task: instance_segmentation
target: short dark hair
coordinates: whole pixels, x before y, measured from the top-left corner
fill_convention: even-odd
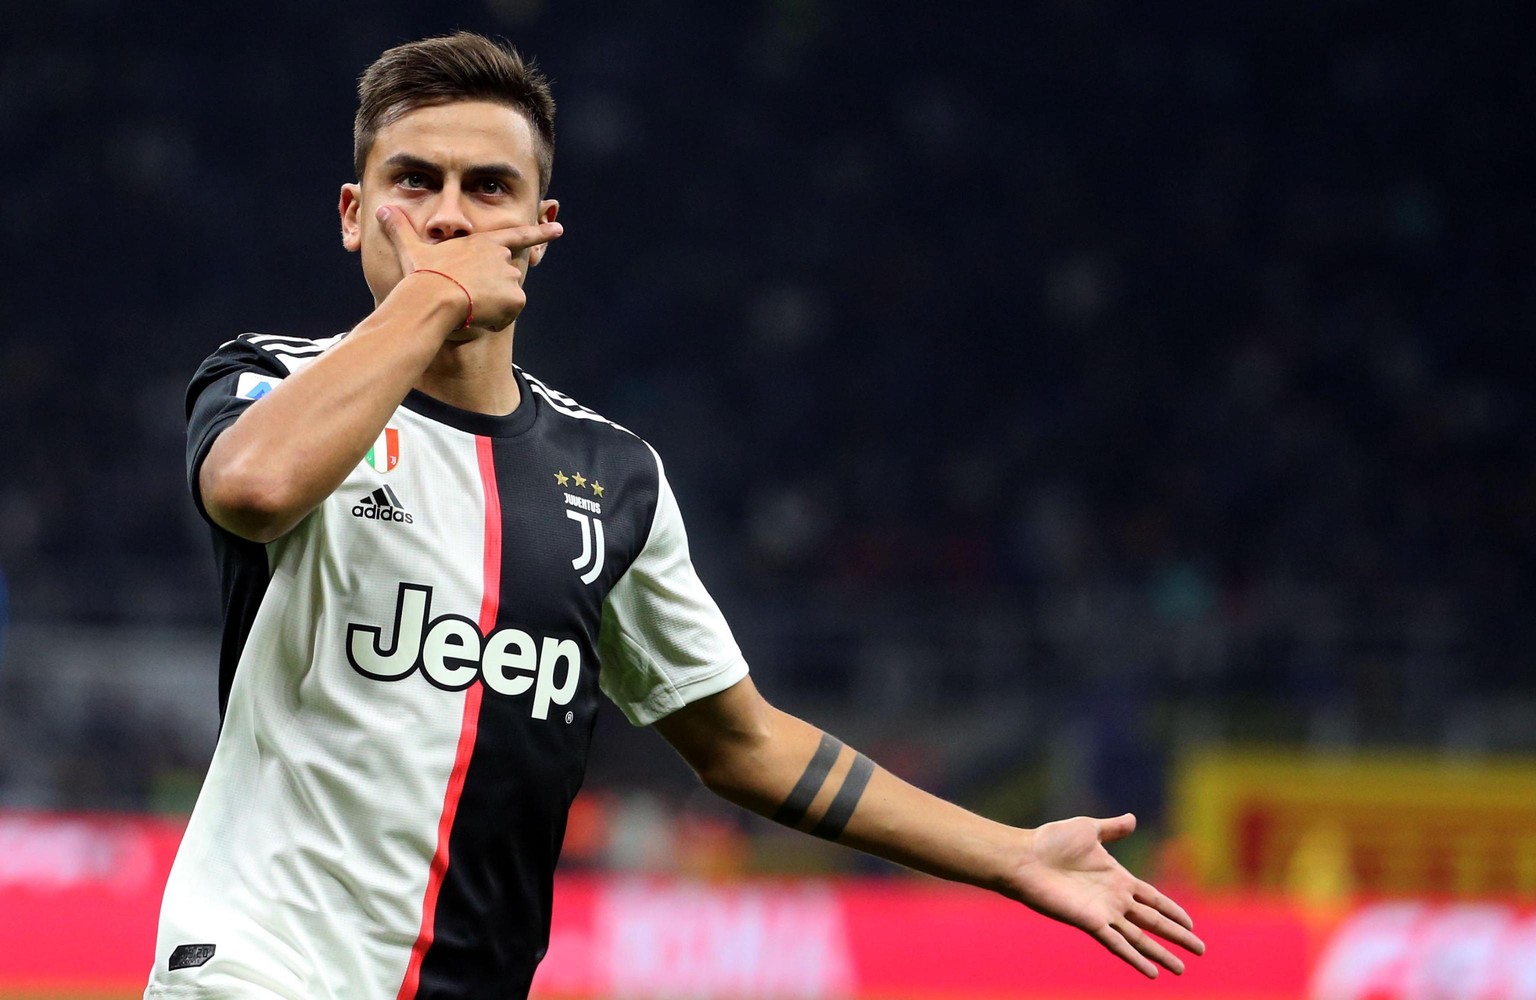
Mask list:
[[[540,197],[547,194],[552,170],[555,106],[548,80],[513,47],[467,31],[405,43],[385,51],[360,77],[358,88],[359,104],[354,123],[354,167],[361,180],[366,160],[380,129],[419,108],[467,100],[481,100],[504,104],[526,115],[536,136]]]

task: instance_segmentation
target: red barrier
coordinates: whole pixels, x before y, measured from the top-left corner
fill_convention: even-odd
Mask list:
[[[1136,990],[1153,990],[1157,996],[1219,997],[1223,1000],[1302,1000],[1315,941],[1294,907],[1251,900],[1204,900],[1194,904],[1199,929],[1212,950],[1181,978],[1166,974],[1152,985],[1084,935],[977,890],[927,882],[861,880],[827,883],[761,882],[714,887],[657,880],[571,879],[559,884],[550,952],[535,982],[535,995],[550,998],[620,995],[637,998],[714,997],[899,997],[915,1000],[971,997],[1070,1000],[1126,997]]]
[[[1318,963],[1311,998],[1322,1000],[1536,1000],[1536,911],[1498,903],[1436,905],[1419,902],[1382,902],[1362,908],[1340,926]]]
[[[1311,917],[1300,905],[1267,899],[1181,895],[1211,952],[1190,962],[1188,975],[1148,983],[1085,936],[980,891],[920,880],[759,880],[721,884],[595,876],[559,877],[550,951],[536,981],[536,996],[553,1000],[620,995],[631,998],[836,998],[1105,1000],[1133,996],[1263,1000],[1536,1000],[1536,912],[1529,905],[1382,903],[1361,907],[1343,919]],[[159,898],[181,830],[180,823],[144,818],[0,813],[0,991],[139,992],[151,962]]]
[[[150,969],[160,897],[184,824],[154,819],[0,812],[0,986],[17,990],[141,990]]]

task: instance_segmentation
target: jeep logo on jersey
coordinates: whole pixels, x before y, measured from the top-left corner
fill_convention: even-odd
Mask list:
[[[531,715],[537,719],[547,719],[551,705],[568,705],[574,697],[581,672],[581,649],[573,639],[539,638],[517,628],[501,628],[484,637],[472,619],[449,613],[430,619],[432,587],[401,582],[398,592],[395,620],[386,648],[381,627],[349,623],[346,638],[347,661],[360,673],[375,680],[402,680],[418,669],[434,686],[451,691],[463,690],[479,679],[495,693],[513,697],[533,692]]]

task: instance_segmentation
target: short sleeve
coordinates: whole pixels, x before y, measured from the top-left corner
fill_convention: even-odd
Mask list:
[[[186,398],[187,420],[186,462],[189,486],[199,513],[208,520],[199,487],[200,468],[217,436],[251,405],[279,384],[289,371],[268,352],[241,338],[226,343],[202,363],[189,385]]]
[[[682,518],[658,456],[658,498],[650,532],[642,551],[610,592],[605,602],[598,644],[601,688],[634,725],[648,725],[696,700],[731,687],[747,675],[748,667],[722,613],[705,589],[692,564]]]

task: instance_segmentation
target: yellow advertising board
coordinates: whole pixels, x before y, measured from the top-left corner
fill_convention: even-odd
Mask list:
[[[1321,902],[1360,893],[1536,896],[1536,759],[1482,758],[1472,760],[1421,754],[1332,754],[1213,747],[1184,757],[1175,776],[1173,816],[1198,879],[1205,887],[1283,888]]]

